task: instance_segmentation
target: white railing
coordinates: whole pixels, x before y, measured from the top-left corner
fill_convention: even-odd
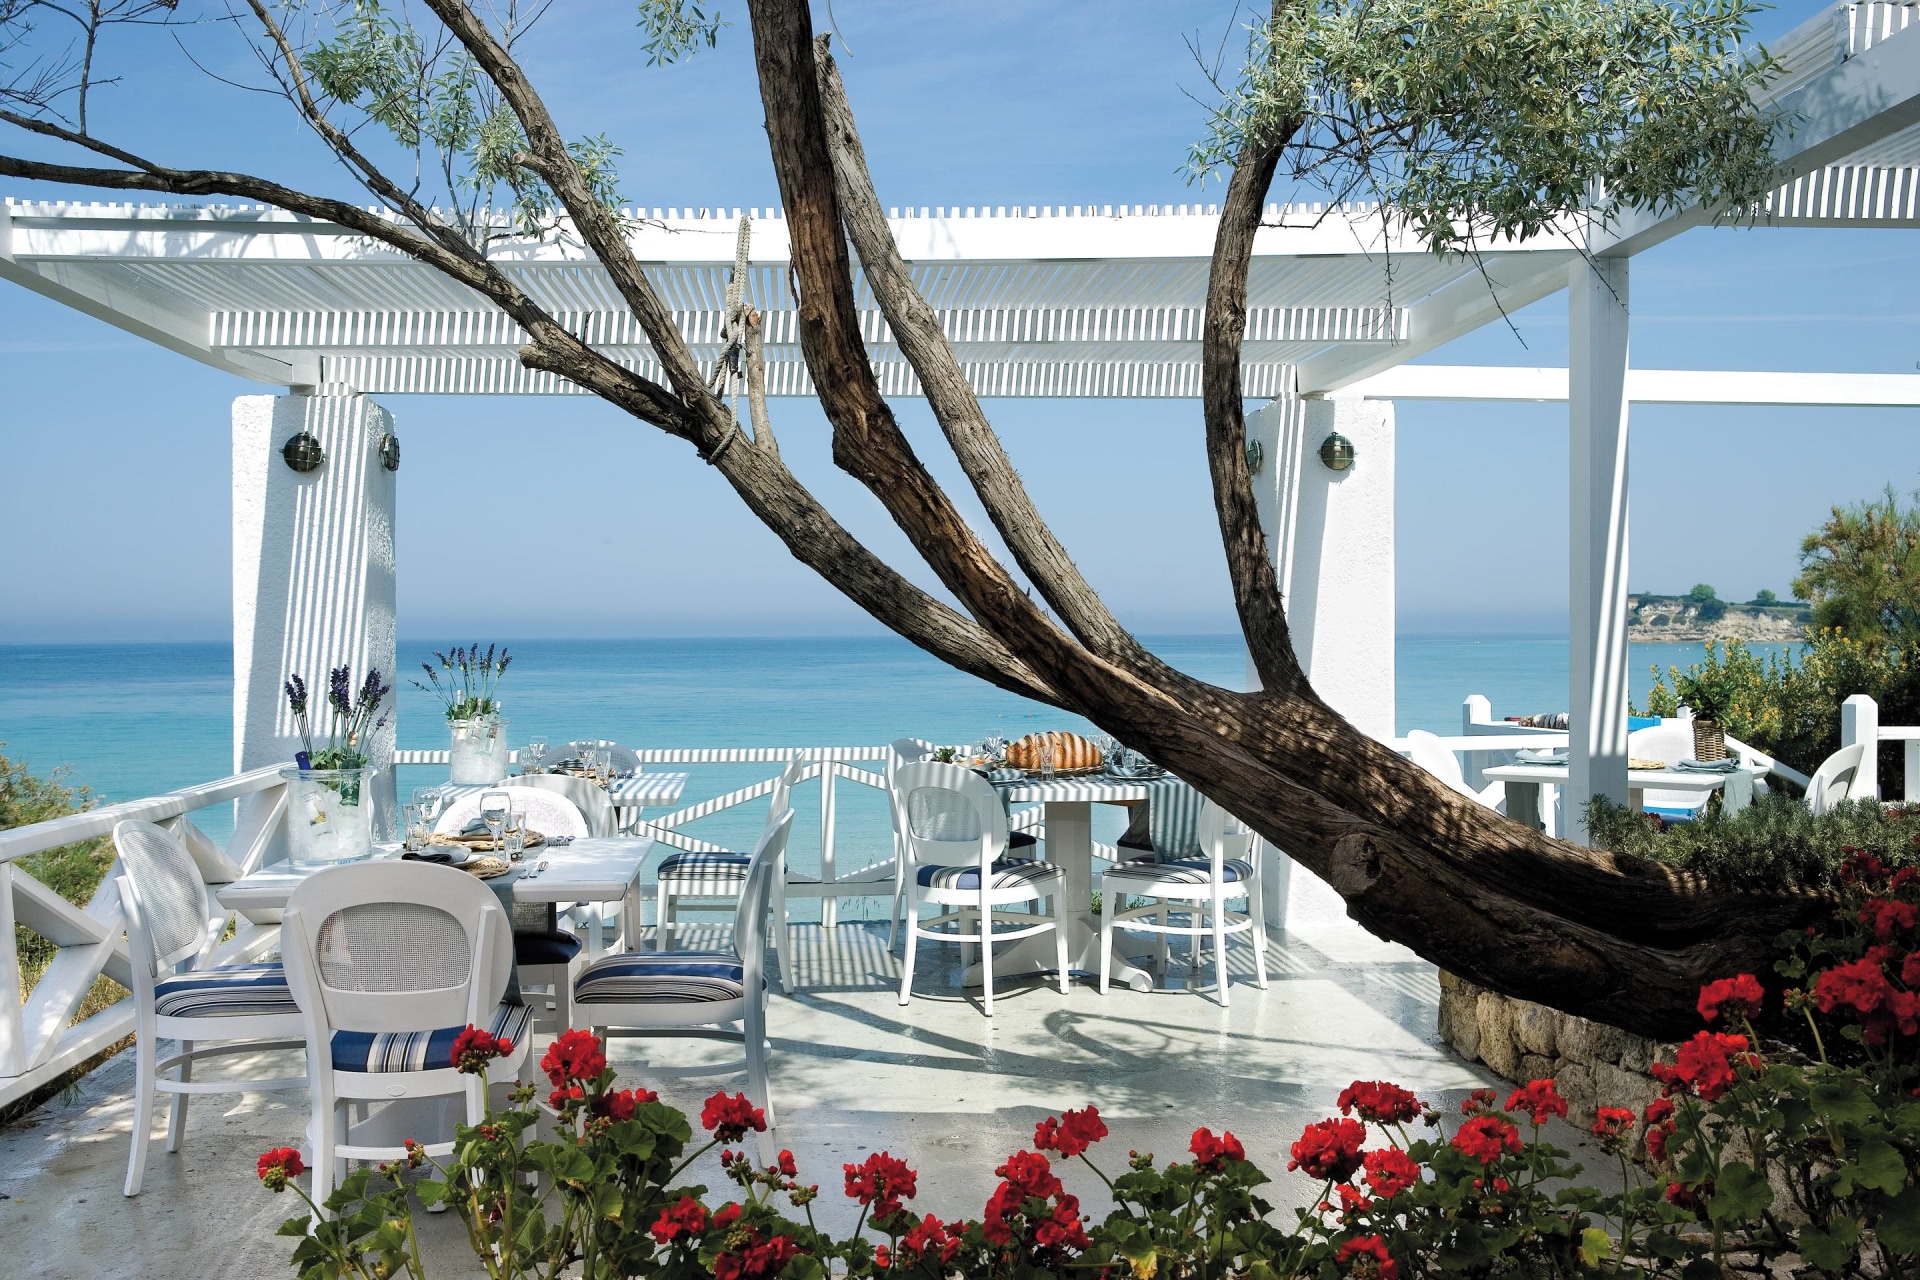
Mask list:
[[[1889,741],[1903,741],[1904,747],[1902,802],[1920,802],[1920,726],[1887,726],[1879,723],[1879,708],[1875,700],[1862,693],[1846,698],[1841,707],[1841,745],[1844,749],[1857,743],[1864,745],[1864,757],[1852,790],[1852,795],[1882,799],[1879,788],[1877,759],[1879,743]]]
[[[22,1098],[130,1034],[135,1023],[131,999],[124,999],[70,1026],[97,978],[104,975],[124,985],[131,981],[121,905],[115,881],[119,866],[117,857],[84,909],[76,906],[28,873],[20,859],[109,834],[119,821],[135,819],[157,822],[181,837],[210,884],[229,883],[284,852],[281,834],[286,797],[278,765],[147,798],[108,806],[0,832],[0,1107]],[[22,985],[14,925],[18,924],[55,945],[58,951],[24,1002],[17,997]],[[191,821],[190,813],[243,800],[233,835],[224,849]],[[234,938],[217,946],[222,960],[248,955],[271,941],[273,931],[242,924]],[[214,937],[225,934],[224,921]]]

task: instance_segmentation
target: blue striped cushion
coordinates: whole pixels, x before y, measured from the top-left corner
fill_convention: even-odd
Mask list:
[[[728,852],[681,852],[666,858],[660,865],[657,875],[658,880],[745,880],[750,863],[750,855]]]
[[[1004,859],[994,864],[992,888],[1008,888],[1061,875],[1059,867],[1043,862]],[[978,864],[965,866],[924,865],[918,868],[917,883],[922,887],[967,890],[981,887]]]
[[[744,992],[743,964],[732,952],[679,951],[669,952],[624,953],[603,958],[582,971],[575,984],[575,1001],[582,1003],[616,1003],[669,1004],[716,1002],[742,999]]]
[[[222,966],[189,972],[155,984],[155,1011],[158,1016],[187,1018],[298,1013],[298,1009],[291,995],[281,963]]]
[[[330,1050],[334,1070],[358,1072],[392,1072],[452,1069],[452,1048],[457,1037],[466,1028],[462,1026],[420,1032],[385,1033],[337,1031],[332,1034]],[[528,1032],[531,1013],[529,1005],[500,1004],[485,1029],[519,1047]]]
[[[1211,865],[1209,859],[1184,859],[1165,863],[1135,862],[1120,864],[1105,872],[1104,879],[1122,878],[1142,881],[1203,885],[1211,881]],[[1252,865],[1245,859],[1225,859],[1222,865],[1224,881],[1228,884],[1252,879]]]

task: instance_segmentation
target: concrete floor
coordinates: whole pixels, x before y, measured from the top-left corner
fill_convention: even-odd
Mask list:
[[[1102,995],[1078,982],[1069,997],[1030,979],[1002,985],[991,1024],[979,1013],[978,994],[957,991],[957,948],[924,948],[912,1005],[897,1005],[898,961],[885,950],[885,930],[847,924],[836,930],[796,927],[797,995],[770,997],[779,1141],[824,1190],[815,1212],[822,1224],[850,1230],[855,1210],[840,1195],[840,1165],[885,1148],[922,1170],[917,1207],[949,1217],[977,1216],[996,1182],[992,1170],[1010,1152],[1029,1146],[1036,1120],[1065,1108],[1097,1103],[1113,1134],[1095,1153],[1109,1173],[1119,1173],[1129,1147],[1179,1159],[1195,1126],[1232,1129],[1278,1185],[1269,1189],[1276,1204],[1301,1203],[1315,1188],[1285,1170],[1287,1149],[1305,1124],[1332,1113],[1336,1093],[1354,1079],[1389,1078],[1447,1105],[1496,1079],[1453,1055],[1436,1036],[1437,974],[1409,952],[1351,927],[1274,936],[1269,990],[1253,987],[1250,951],[1234,946],[1231,1008],[1223,1010],[1177,955],[1160,990]],[[181,1152],[169,1156],[156,1136],[142,1196],[123,1199],[132,1062],[125,1053],[84,1079],[76,1093],[0,1131],[0,1277],[70,1278],[260,1276],[281,1273],[291,1247],[272,1230],[299,1202],[265,1192],[252,1172],[259,1151],[299,1142],[306,1120],[304,1092],[196,1100]],[[654,1046],[626,1039],[610,1055],[624,1082],[657,1085],[664,1099],[691,1112],[722,1081],[649,1079],[642,1055]],[[438,1277],[479,1274],[452,1217],[422,1218]],[[1066,1180],[1096,1217],[1108,1208],[1095,1177],[1083,1170]],[[682,1042],[664,1047],[682,1055],[699,1051]]]

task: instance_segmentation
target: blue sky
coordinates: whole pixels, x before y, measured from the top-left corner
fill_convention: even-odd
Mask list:
[[[399,524],[403,629],[487,629],[500,597],[478,591],[474,546],[510,581],[516,633],[560,635],[852,633],[872,625],[788,555],[686,447],[593,401],[390,397],[405,445]],[[0,562],[0,640],[222,638],[229,632],[229,416],[232,397],[262,390],[0,283],[0,536],[16,551]],[[1182,37],[1216,43],[1232,21],[1232,4],[933,0],[911,5],[839,0],[840,57],[884,204],[1168,203],[1195,199],[1178,169],[1205,113],[1190,97],[1206,87]],[[1799,538],[1835,504],[1920,485],[1920,411],[1644,407],[1634,412],[1632,586],[1657,591],[1709,580],[1731,599],[1788,586]],[[1696,230],[1634,260],[1634,364],[1644,367],[1914,372],[1920,361],[1920,234],[1904,231]],[[1403,630],[1563,630],[1566,604],[1565,406],[1403,404],[1399,408],[1399,605]],[[1232,618],[1193,402],[996,401],[988,407],[1044,511],[1122,617],[1144,631],[1225,631]],[[669,69],[646,68],[627,4],[562,3],[524,51],[533,77],[572,133],[606,132],[626,149],[621,190],[637,204],[750,206],[776,203],[740,4],[724,1],[721,48]],[[174,164],[239,166],[302,186],[345,187],[282,103],[219,85],[156,35],[129,44],[121,84],[96,103],[96,131]],[[849,526],[903,564],[910,558],[875,501],[830,466],[825,422],[810,402],[775,402],[783,450]],[[1567,333],[1564,295],[1515,316],[1426,358],[1445,363],[1563,364]],[[244,57],[217,26],[186,34],[197,58],[225,74],[248,75]],[[1796,25],[1820,6],[1796,2],[1763,17],[1762,36]],[[939,444],[918,401],[901,408],[929,457]],[[497,528],[476,537],[475,510],[497,512]],[[0,195],[45,196],[24,183],[4,183]]]

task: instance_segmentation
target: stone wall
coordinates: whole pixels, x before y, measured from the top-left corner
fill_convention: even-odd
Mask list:
[[[1442,971],[1438,1026],[1441,1037],[1467,1060],[1480,1062],[1502,1077],[1519,1083],[1550,1077],[1570,1107],[1569,1121],[1590,1125],[1599,1106],[1629,1107],[1639,1116],[1661,1089],[1647,1072],[1653,1061],[1671,1061],[1673,1047],[1612,1027],[1490,991]]]

